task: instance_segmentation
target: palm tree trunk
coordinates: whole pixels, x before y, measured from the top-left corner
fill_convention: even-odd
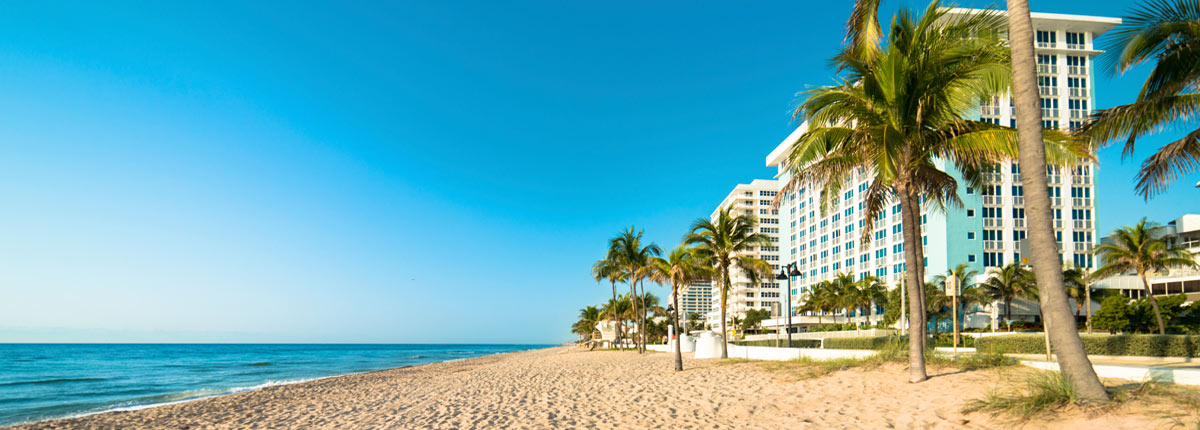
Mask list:
[[[647,327],[647,314],[648,312],[647,305],[644,301],[639,316],[641,320],[642,327]],[[648,330],[641,332],[641,347],[640,352],[645,353],[648,340]],[[639,281],[641,296],[640,296],[643,300],[645,297],[644,284],[644,280]]]
[[[683,334],[680,328],[680,324],[679,313],[680,309],[678,303],[678,287],[675,287],[672,293],[672,306],[674,309],[673,315],[676,339],[675,340],[675,371],[683,371],[682,363],[681,340]]]
[[[726,323],[726,318],[727,296],[730,285],[729,284],[729,278],[728,267],[724,267],[722,270],[723,278],[722,282],[720,310],[722,343],[721,358],[726,360],[728,357],[727,349],[728,339],[728,335]]]
[[[1012,298],[1005,297],[1005,315],[1006,321],[1011,321],[1012,319],[1011,312],[1011,308]]]
[[[1032,24],[1027,0],[1008,0],[1009,34],[1012,58],[1013,82],[1013,99],[1017,117],[1019,148],[1018,154],[1022,172],[1026,201],[1028,240],[1039,292],[1040,305],[1051,326],[1050,338],[1058,353],[1059,367],[1082,399],[1108,401],[1108,396],[1083,348],[1082,343],[1074,326],[1065,323],[1071,316],[1062,277],[1062,262],[1059,256],[1051,216],[1046,167],[1045,149],[1040,120],[1040,99],[1037,87]]]
[[[641,328],[638,324],[637,315],[638,304],[639,300],[637,298],[637,281],[631,277],[629,280],[631,291],[630,301],[632,314],[630,316],[635,329],[639,334],[642,332]],[[635,350],[637,347],[637,334],[631,337],[634,342]]]
[[[614,340],[619,344],[622,333],[622,325],[618,324],[615,329],[616,331]],[[611,288],[612,288],[613,301],[614,305],[617,301],[617,291],[615,287],[615,279],[610,279]]]
[[[1090,282],[1085,282],[1085,296],[1086,310],[1087,314],[1086,317],[1086,323],[1085,323],[1088,334],[1092,334],[1092,319],[1091,300],[1090,295],[1091,287]]]
[[[922,265],[921,257],[917,254],[919,249],[915,244],[920,243],[919,226],[919,219],[913,219],[912,206],[915,202],[914,196],[908,188],[908,184],[902,180],[897,189],[897,196],[900,201],[902,211],[901,216],[902,230],[905,246],[905,274],[908,287],[908,300],[910,309],[908,334],[909,338],[909,379],[910,383],[922,382],[928,378],[925,367],[924,352],[924,326],[923,281],[917,268]]]
[[[1160,335],[1165,334],[1165,326],[1161,314],[1160,308],[1155,297],[1152,295],[1152,291],[1148,282],[1148,278],[1143,271],[1138,274],[1141,279],[1147,296],[1152,305],[1152,308],[1154,312],[1158,326]]]

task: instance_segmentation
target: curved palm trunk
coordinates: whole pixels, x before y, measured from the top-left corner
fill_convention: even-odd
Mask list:
[[[630,302],[632,314],[630,316],[635,329],[639,333],[642,331],[638,324],[637,313],[639,299],[637,299],[637,283],[635,279],[630,279],[629,282],[631,290]],[[632,338],[636,350],[637,347],[637,333]]]
[[[1083,348],[1079,335],[1073,324],[1065,324],[1071,317],[1062,277],[1062,263],[1059,256],[1051,218],[1049,194],[1047,187],[1045,150],[1040,121],[1040,107],[1034,56],[1033,29],[1027,0],[1008,0],[1009,37],[1012,56],[1013,84],[1013,100],[1017,118],[1019,145],[1018,155],[1022,170],[1022,182],[1026,195],[1026,206],[1028,241],[1039,291],[1040,305],[1052,329],[1047,331],[1058,354],[1059,367],[1082,399],[1108,401],[1108,396]]]
[[[722,269],[723,275],[721,295],[720,311],[722,339],[722,345],[721,359],[728,359],[727,347],[728,341],[728,333],[726,323],[727,295],[730,287],[728,268],[726,267]]]
[[[678,287],[675,287],[672,296],[672,306],[674,309],[673,316],[675,331],[675,371],[683,371],[682,363],[681,340],[683,334],[680,329],[678,298]]]
[[[1155,297],[1152,295],[1152,291],[1147,278],[1144,272],[1139,272],[1139,276],[1142,281],[1147,297],[1151,303],[1155,315],[1159,330],[1159,334],[1165,334],[1165,326],[1161,314],[1160,308]]]
[[[909,317],[909,377],[910,383],[916,383],[928,379],[925,366],[924,353],[924,299],[923,295],[924,285],[918,268],[922,266],[922,259],[918,254],[920,241],[919,228],[919,218],[914,220],[912,207],[916,202],[915,195],[911,193],[906,183],[897,187],[897,195],[901,205],[901,221],[905,246],[905,274],[908,287]]]
[[[615,329],[616,331],[615,336],[615,340],[619,345],[621,340],[622,332],[622,324],[618,324]],[[614,305],[617,301],[617,291],[615,287],[615,280],[610,280],[612,291],[613,301]]]

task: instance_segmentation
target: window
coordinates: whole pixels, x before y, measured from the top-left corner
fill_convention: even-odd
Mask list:
[[[968,262],[975,262],[976,260],[976,255],[974,254],[969,254],[968,257]]]
[[[967,217],[974,217],[974,210],[972,209],[967,209]]]
[[[1051,48],[1055,47],[1056,43],[1056,32],[1052,31],[1046,31],[1040,30],[1036,32],[1036,46],[1040,48]]]
[[[975,232],[967,232],[967,239],[970,240],[974,240],[975,238]]]
[[[1085,33],[1067,32],[1065,34],[1065,38],[1067,46],[1067,49],[1085,49]]]
[[[974,194],[974,190],[973,187],[968,186],[967,188],[966,186],[966,194],[971,195],[969,194]]]

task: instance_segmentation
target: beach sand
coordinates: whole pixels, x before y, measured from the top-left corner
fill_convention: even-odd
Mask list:
[[[906,384],[904,366],[894,363],[867,369],[854,368],[804,380],[784,372],[767,370],[764,363],[685,359],[685,372],[671,372],[673,358],[670,354],[583,350],[558,347],[331,378],[134,411],[106,413],[25,425],[21,429],[95,428],[112,429],[383,428],[412,429],[748,429],[1013,428],[1012,422],[979,413],[962,414],[964,403],[982,397],[987,390],[1032,371],[1022,368],[970,371],[931,368],[932,379],[920,384]],[[1171,422],[1142,412],[1111,412],[1100,416],[1078,411],[1019,425],[1023,428],[1068,428],[1143,429],[1168,428]]]

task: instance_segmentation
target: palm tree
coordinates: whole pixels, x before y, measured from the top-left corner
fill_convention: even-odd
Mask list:
[[[837,309],[838,305],[837,291],[833,284],[829,281],[820,281],[810,289],[805,305],[806,310],[815,311],[818,316],[818,323],[820,326],[822,316]],[[836,323],[836,316],[833,322]]]
[[[946,279],[953,276],[957,283],[957,288],[958,306],[968,309],[970,305],[986,303],[985,295],[981,294],[979,289],[975,285],[974,281],[975,277],[979,275],[978,271],[973,269],[966,263],[961,263],[943,274],[936,275],[930,282],[936,285],[945,297]],[[952,309],[952,312],[958,313],[959,309]]]
[[[1022,170],[1022,184],[1025,191],[1028,241],[1040,296],[1040,308],[1053,324],[1054,332],[1046,330],[1058,353],[1058,360],[1061,371],[1082,399],[1106,401],[1108,396],[1084,350],[1074,325],[1063,324],[1071,317],[1062,279],[1062,263],[1053,229],[1046,169],[1050,149],[1044,144],[1034,50],[1034,32],[1027,0],[1008,0],[1008,27],[1012,74],[1012,99],[1019,137],[1019,159]]]
[[[615,259],[614,253],[609,252],[606,258],[597,261],[592,268],[592,274],[597,283],[606,280],[610,281],[612,292],[612,299],[616,300],[618,295],[615,284],[624,281],[625,275],[619,261]],[[622,339],[622,334],[621,325],[617,325],[617,329],[616,338],[618,342]]]
[[[1087,268],[1072,265],[1072,266],[1063,269],[1063,279],[1066,290],[1068,296],[1076,301],[1075,319],[1078,321],[1080,313],[1082,312],[1086,302],[1090,300],[1090,287],[1089,278],[1090,274]],[[1089,309],[1088,313],[1090,317],[1090,303],[1086,303]]]
[[[732,285],[731,276],[731,269],[736,269],[746,276],[752,284],[757,284],[761,277],[769,275],[770,266],[762,260],[746,254],[762,246],[770,245],[769,237],[758,231],[756,218],[748,215],[732,215],[730,209],[726,207],[719,210],[715,221],[701,218],[694,222],[691,231],[684,237],[683,244],[695,247],[693,252],[704,264],[712,269],[714,281],[720,283],[720,313],[722,341],[722,358],[728,358],[727,350],[728,336],[726,319],[728,292]]]
[[[601,305],[600,310],[604,318],[618,323],[618,335],[617,342],[623,350],[625,346],[621,343],[620,328],[632,317],[631,302],[628,295],[619,295],[616,299],[612,299],[607,303]]]
[[[596,329],[596,325],[603,319],[603,315],[597,306],[586,306],[580,310],[578,320],[572,327],[572,332],[582,336],[590,337]]]
[[[1152,293],[1147,275],[1153,272],[1169,272],[1170,268],[1194,268],[1198,266],[1193,255],[1185,249],[1171,246],[1160,232],[1160,228],[1157,224],[1149,222],[1144,218],[1135,225],[1119,228],[1112,233],[1113,241],[1097,245],[1094,251],[1104,265],[1096,270],[1093,276],[1097,279],[1103,279],[1131,272],[1135,273],[1142,281],[1145,293],[1152,305],[1159,329],[1160,334],[1165,334],[1165,327],[1157,300]]]
[[[681,245],[672,250],[665,259],[656,257],[652,261],[651,279],[660,284],[669,284],[672,289],[671,295],[674,312],[671,317],[677,332],[675,342],[675,371],[682,371],[681,338],[687,330],[680,330],[680,325],[678,297],[686,286],[695,281],[708,278],[708,271],[693,254],[691,249]]]
[[[631,297],[639,297],[638,286],[647,276],[649,272],[650,258],[661,255],[661,248],[652,243],[642,246],[643,230],[637,230],[632,226],[610,240],[609,258],[619,262],[625,273],[625,279],[631,290]],[[639,353],[645,353],[644,349],[646,337],[645,328],[645,312],[635,300],[633,310],[640,340],[638,344]]]
[[[823,187],[823,209],[853,174],[866,175],[872,183],[864,194],[866,227],[862,229],[864,242],[869,241],[876,213],[899,202],[904,241],[906,274],[910,307],[910,382],[927,380],[924,363],[924,257],[919,224],[922,203],[938,207],[961,204],[957,196],[958,180],[940,167],[943,162],[956,168],[971,184],[980,184],[982,170],[1016,156],[1017,138],[1014,130],[970,119],[979,100],[1007,90],[1009,81],[1009,55],[1000,37],[1004,29],[1003,19],[994,13],[951,14],[935,0],[918,19],[905,9],[895,19],[885,40],[878,23],[878,1],[860,0],[847,26],[850,46],[832,59],[844,79],[839,85],[807,91],[807,100],[798,107],[794,116],[807,121],[808,129],[792,148],[786,164],[793,176],[780,195],[800,186],[811,185]],[[1080,154],[1069,146],[1051,145],[1067,160]]]
[[[868,276],[854,282],[848,298],[848,302],[854,305],[861,313],[864,317],[866,324],[870,325],[871,306],[886,300],[886,293],[887,289],[884,283],[874,276]]]
[[[1032,274],[1018,263],[1014,262],[1000,268],[989,268],[990,277],[979,285],[985,295],[996,301],[1003,301],[1005,308],[1005,320],[1012,320],[1012,302],[1015,298],[1028,296],[1033,284]]]
[[[1080,134],[1099,144],[1126,137],[1122,157],[1133,155],[1136,138],[1162,130],[1172,123],[1186,125],[1197,119],[1197,110],[1200,106],[1200,94],[1196,93],[1200,78],[1200,5],[1195,0],[1148,0],[1122,20],[1122,25],[1108,33],[1109,41],[1106,57],[1114,67],[1114,73],[1123,74],[1138,65],[1155,61],[1154,65],[1135,102],[1097,111],[1090,122],[1081,129]],[[1200,167],[1200,127],[1186,134],[1183,138],[1165,145],[1143,162],[1136,186],[1137,193],[1148,199],[1164,191],[1175,180]]]

